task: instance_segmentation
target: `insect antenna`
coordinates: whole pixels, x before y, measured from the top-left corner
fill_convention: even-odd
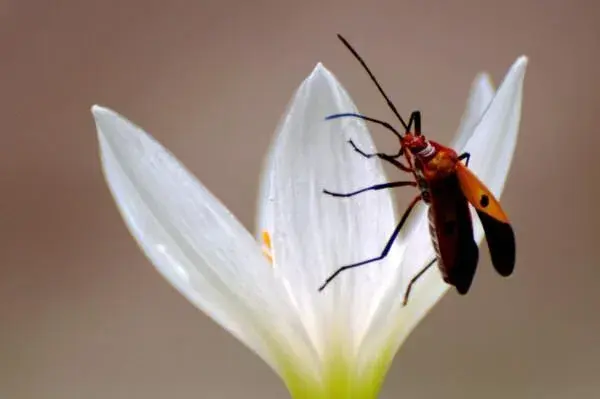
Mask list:
[[[361,64],[370,77],[373,83],[374,83],[392,111],[397,117],[400,121],[406,132],[410,132],[410,125],[407,125],[403,119],[393,103],[387,95],[372,72],[371,71],[364,60],[342,35],[338,34],[338,37],[342,42],[350,51],[353,55]],[[411,121],[413,119],[411,114]]]

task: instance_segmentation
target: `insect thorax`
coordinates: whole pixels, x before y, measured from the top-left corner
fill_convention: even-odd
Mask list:
[[[456,154],[452,149],[440,148],[435,144],[431,146],[436,150],[429,152],[427,156],[419,155],[415,156],[415,173],[417,182],[423,201],[429,205],[431,197],[430,190],[430,182],[445,179],[455,173],[457,158]]]
[[[453,151],[443,150],[438,150],[433,156],[426,159],[421,159],[420,161],[423,176],[427,181],[443,179],[455,173],[456,165],[458,161],[456,155]]]

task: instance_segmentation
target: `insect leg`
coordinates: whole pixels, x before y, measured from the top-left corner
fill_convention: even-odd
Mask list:
[[[404,165],[401,161],[395,160],[404,154],[403,148],[401,148],[397,154],[391,155],[386,154],[382,153],[366,153],[357,147],[353,141],[349,139],[349,143],[357,153],[366,158],[371,158],[375,156],[392,164],[401,170],[409,173],[413,171],[411,167]]]
[[[376,156],[389,162],[400,169],[406,172],[412,172],[412,169],[408,166],[406,166],[399,161],[394,160],[404,154],[402,147],[396,155],[389,155],[381,153],[372,154],[368,154],[357,148],[357,146],[350,139],[350,143],[353,147],[355,151],[367,158],[370,158]],[[361,119],[381,125],[391,131],[401,140],[402,136],[394,127],[387,122],[355,113],[341,113],[328,116],[324,119],[329,120],[345,117],[353,117]],[[418,117],[415,117],[415,111],[411,116],[411,124],[414,118],[419,122],[415,122],[415,127],[418,124],[420,130],[420,114],[417,110]]]
[[[323,190],[324,193],[335,197],[351,197],[358,194],[362,193],[366,191],[375,190],[380,190],[390,188],[398,187],[411,186],[416,187],[416,182],[412,181],[398,181],[400,182],[395,182],[379,184],[367,187],[353,192],[347,193],[335,193],[327,190]]]
[[[386,128],[391,131],[401,140],[402,136],[392,125],[387,122],[374,118],[355,113],[341,113],[339,114],[328,115],[325,119],[328,120],[336,119],[344,117],[352,117],[360,119],[378,124]]]
[[[468,168],[468,166],[470,159],[470,153],[466,152],[464,153],[462,153],[458,158],[459,161],[465,159],[465,164]]]
[[[405,292],[403,303],[403,307],[407,305],[408,299],[413,286],[419,278],[423,276],[423,275],[437,260],[437,258],[435,258],[432,260],[422,269],[413,277],[409,283]]]
[[[319,291],[321,291],[338,275],[342,272],[349,269],[358,267],[374,262],[384,259],[388,254],[393,244],[401,230],[409,215],[412,210],[418,202],[422,199],[420,195],[413,199],[405,211],[401,218],[401,219],[393,232],[380,255],[376,257],[363,261],[353,264],[341,267],[335,271],[332,275],[328,277],[323,285],[319,287]]]

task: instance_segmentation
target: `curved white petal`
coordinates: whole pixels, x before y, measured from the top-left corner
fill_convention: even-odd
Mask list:
[[[370,321],[373,311],[378,306],[381,283],[395,272],[400,263],[398,240],[385,260],[341,274],[320,294],[317,289],[337,267],[371,258],[380,254],[396,223],[393,200],[389,190],[366,192],[351,198],[335,198],[322,193],[324,189],[337,192],[348,192],[387,181],[379,161],[373,158],[366,159],[355,152],[348,143],[350,139],[365,152],[375,152],[375,147],[363,122],[353,117],[327,121],[324,117],[337,113],[358,112],[347,93],[336,79],[326,68],[319,64],[300,88],[280,125],[268,157],[262,182],[258,225],[259,233],[265,229],[271,234],[273,245],[274,267],[289,290],[289,294],[301,313],[305,329],[312,338],[321,356],[328,356],[327,350],[338,345],[346,345],[345,353],[352,354]]]
[[[466,143],[464,150],[472,154],[469,166],[496,196],[500,196],[507,178],[515,148],[520,124],[523,85],[528,59],[522,55],[511,67],[492,102],[477,126],[471,139]]]
[[[459,153],[461,153],[465,145],[472,135],[476,126],[480,121],[484,113],[490,104],[495,94],[495,91],[490,76],[485,73],[480,73],[475,78],[471,86],[465,110],[462,117],[454,139],[451,146],[454,149]]]
[[[284,347],[297,352],[288,354],[305,360],[310,356],[306,340],[299,333],[297,314],[273,275],[271,267],[265,260],[257,243],[232,214],[163,147],[141,129],[109,109],[94,106],[92,110],[97,128],[103,169],[106,179],[120,211],[130,231],[153,264],[184,296],[255,351],[277,370],[277,347]]]
[[[508,173],[518,134],[521,113],[522,91],[527,62],[527,57],[520,57],[511,67],[489,106],[485,105],[487,94],[470,99],[467,108],[467,115],[462,121],[477,120],[476,114],[485,109],[483,116],[470,136],[467,129],[464,134],[469,136],[463,150],[471,153],[470,167],[490,189],[499,198]],[[427,271],[414,287],[408,305],[404,308],[400,305],[404,291],[389,294],[386,300],[394,303],[396,307],[392,313],[378,315],[367,342],[371,345],[381,345],[381,340],[390,340],[396,349],[416,325],[450,287],[443,282],[436,265]],[[419,220],[410,234],[402,264],[402,274],[409,273],[412,277],[430,260],[434,258],[434,252],[431,242],[424,205],[420,210]],[[478,218],[474,216],[475,239],[479,244],[483,237],[483,231]],[[364,348],[365,353],[371,350],[371,346]],[[480,102],[479,106],[473,103],[474,100]],[[472,117],[468,116],[468,112],[474,112]],[[381,309],[388,309],[384,304]]]

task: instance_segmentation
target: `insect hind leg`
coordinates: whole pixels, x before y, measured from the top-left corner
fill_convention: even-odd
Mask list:
[[[437,260],[437,258],[435,258],[432,260],[413,277],[409,283],[405,292],[403,302],[403,307],[407,305],[409,296],[411,292],[412,288],[419,278],[421,278],[424,274]]]
[[[328,277],[322,286],[317,290],[320,292],[336,277],[342,272],[346,270],[362,266],[384,259],[388,254],[394,242],[398,236],[410,213],[417,203],[422,199],[420,195],[413,199],[405,211],[401,219],[388,240],[383,250],[379,256],[353,264],[341,267]]]

